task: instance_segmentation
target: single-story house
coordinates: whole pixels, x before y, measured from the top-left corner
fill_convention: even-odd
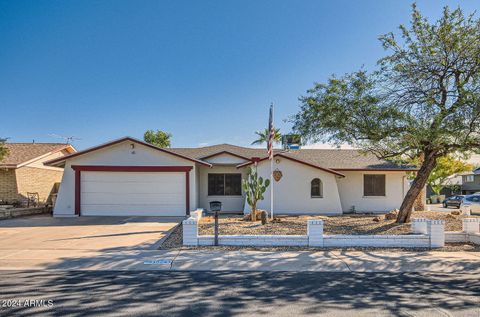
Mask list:
[[[56,190],[55,185],[60,183],[63,173],[63,168],[43,165],[45,162],[74,153],[75,149],[70,144],[48,143],[7,143],[3,145],[9,153],[0,161],[0,201],[3,203],[18,203],[23,204],[28,200],[27,193],[31,193],[32,197],[36,196],[40,203],[46,203],[50,201],[51,195]]]
[[[225,144],[194,148],[160,148],[130,137],[126,137],[46,162],[47,166],[64,168],[64,173],[54,212],[58,216],[89,215],[108,215],[183,216],[198,208],[209,209],[210,201],[220,201],[224,212],[241,212],[249,209],[245,205],[245,196],[241,184],[250,166],[256,163],[258,173],[265,178],[270,176],[270,162],[265,149],[243,147]],[[381,160],[372,155],[364,155],[355,150],[330,149],[300,149],[287,151],[275,150],[273,165],[278,181],[274,181],[274,211],[278,214],[340,214],[346,212],[385,212],[400,206],[408,188],[407,173],[416,170],[409,166],[401,166],[389,161]],[[259,203],[258,208],[270,210],[270,186],[265,194],[265,199]]]

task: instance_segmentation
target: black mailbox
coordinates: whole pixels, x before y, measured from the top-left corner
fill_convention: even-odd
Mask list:
[[[218,212],[221,211],[222,205],[223,204],[219,201],[212,201],[208,204],[210,204],[210,211],[214,212]]]

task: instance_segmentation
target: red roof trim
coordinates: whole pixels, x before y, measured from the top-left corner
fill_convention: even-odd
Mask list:
[[[96,171],[119,172],[187,172],[192,170],[194,168],[191,166],[122,166],[88,165],[72,165],[71,168],[76,171]]]
[[[127,141],[131,141],[151,148],[159,151],[179,157],[190,161],[204,165],[209,167],[213,166],[211,164],[179,154],[172,152],[162,148],[157,147],[148,143],[129,137],[125,137],[120,139],[113,141],[97,146],[88,149],[83,151],[77,152],[73,154],[56,159],[45,162],[44,164],[50,166],[53,164],[64,161],[68,159],[82,155],[101,149],[117,144]]]
[[[250,158],[239,155],[226,150],[218,152],[217,152],[213,154],[203,157],[201,157],[202,161],[203,159],[207,159],[218,155],[224,154],[228,154],[234,156],[238,158],[244,159],[248,161],[250,161]]]
[[[274,154],[274,156],[278,156],[298,163],[312,167],[318,169],[334,174],[338,176],[345,177],[345,175],[334,170],[327,168],[322,167],[308,163],[304,161],[303,161],[278,153],[279,154]],[[241,164],[236,167],[240,168],[254,163],[254,160],[250,162]],[[258,159],[257,162],[263,161],[268,159],[268,156],[264,158]]]

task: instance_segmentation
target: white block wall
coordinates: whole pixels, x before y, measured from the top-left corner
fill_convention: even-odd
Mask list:
[[[465,243],[470,242],[476,244],[480,244],[480,218],[463,218],[462,223],[463,232],[445,232],[445,241],[452,243]]]
[[[427,227],[428,220],[424,218],[413,218],[411,222],[411,232],[415,234],[428,234]]]
[[[395,247],[426,248],[430,247],[434,248],[443,247],[445,243],[444,221],[439,220],[417,221],[415,225],[415,230],[422,230],[425,222],[427,229],[427,234],[393,235],[323,235],[323,228],[324,225],[322,220],[309,220],[307,223],[307,235],[219,235],[219,245],[238,246],[300,246],[323,247]],[[198,236],[198,222],[193,217],[183,221],[183,244],[189,246],[195,246],[199,245],[204,246],[214,245],[214,236]]]
[[[308,246],[308,236],[304,235],[219,235],[219,245],[230,246]],[[214,236],[198,236],[198,245],[206,246],[210,245],[214,245]]]
[[[435,248],[443,247],[445,244],[445,235],[444,231],[445,223],[443,220],[431,220],[427,222],[428,234],[430,238],[430,247]]]
[[[462,226],[463,232],[469,233],[479,233],[480,229],[480,225],[479,220],[480,222],[480,218],[464,218],[462,222]]]
[[[190,246],[197,246],[198,244],[198,223],[196,219],[191,217],[182,222],[183,226],[183,245]]]

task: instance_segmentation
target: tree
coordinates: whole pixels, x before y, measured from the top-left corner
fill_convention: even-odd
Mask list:
[[[247,173],[247,178],[242,181],[242,186],[247,198],[247,202],[251,208],[250,218],[252,222],[256,220],[256,215],[257,205],[258,201],[263,200],[264,196],[263,195],[270,184],[270,180],[265,178],[265,181],[262,177],[258,177],[256,167],[250,167]]]
[[[460,8],[453,11],[445,7],[441,18],[431,25],[413,5],[411,27],[400,26],[401,41],[392,33],[381,36],[380,40],[384,48],[388,51],[387,55],[378,61],[378,68],[372,73],[362,70],[337,78],[332,76],[326,84],[318,84],[301,99],[301,110],[293,118],[294,128],[306,138],[336,143],[347,143],[385,159],[423,158],[416,176],[401,205],[397,220],[400,224],[409,221],[414,201],[426,184],[439,159],[452,153],[478,152],[480,145],[480,22],[473,14],[465,17]]]
[[[445,181],[451,176],[461,173],[473,170],[473,165],[467,163],[461,160],[457,159],[451,155],[447,155],[449,156],[442,157],[437,160],[437,164],[430,174],[428,178],[427,183],[432,189],[435,194],[439,195],[441,190],[445,187]]]
[[[171,134],[160,130],[155,131],[153,130],[147,130],[144,134],[144,141],[151,144],[161,148],[167,148],[171,146],[171,142],[170,139],[172,136]]]
[[[254,141],[253,140],[252,145],[254,145],[266,143],[268,142],[269,134],[269,130],[267,129],[265,129],[261,131],[256,131],[255,134],[256,134],[258,138]],[[281,130],[279,129],[274,128],[274,134],[273,141],[276,142],[280,142],[282,137],[282,136],[279,131]]]
[[[4,145],[6,141],[6,139],[0,138],[0,160],[1,162],[8,153],[8,150]]]

